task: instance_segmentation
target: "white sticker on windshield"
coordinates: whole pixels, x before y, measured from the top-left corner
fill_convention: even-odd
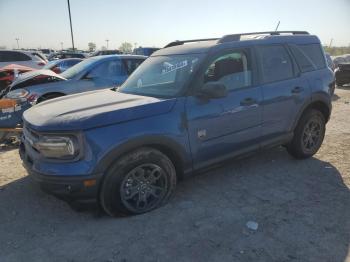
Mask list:
[[[168,63],[167,62],[164,69],[162,69],[162,74],[166,74],[179,69],[186,67],[188,64],[187,60],[185,60],[180,62],[179,62],[174,65],[172,65]]]
[[[137,83],[137,87],[140,88],[141,88],[143,84],[141,79],[138,79]]]

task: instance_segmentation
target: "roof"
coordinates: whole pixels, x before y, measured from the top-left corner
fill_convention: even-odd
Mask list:
[[[321,43],[317,36],[313,35],[309,35],[309,33],[304,31],[273,31],[271,32],[260,32],[226,35],[220,38],[200,39],[177,41],[171,42],[162,49],[152,54],[152,56],[184,54],[206,53],[213,49],[216,50],[223,49],[229,47],[245,47],[255,45],[283,43],[305,44],[312,43]]]

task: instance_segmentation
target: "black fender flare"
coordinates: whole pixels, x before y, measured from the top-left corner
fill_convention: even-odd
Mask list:
[[[188,172],[192,170],[192,159],[190,154],[186,152],[185,148],[183,146],[172,139],[171,138],[159,135],[147,135],[138,137],[124,143],[118,145],[112,149],[107,152],[98,163],[94,170],[94,173],[105,173],[111,166],[114,162],[122,156],[132,151],[142,147],[151,147],[157,149],[163,153],[168,156],[173,163],[176,169],[177,174],[181,177],[183,173]]]
[[[320,105],[321,107],[327,110],[321,112],[325,115],[326,121],[327,123],[329,119],[331,114],[332,108],[331,99],[328,95],[321,93],[317,94],[314,94],[312,98],[309,102],[304,104],[302,108],[300,109],[294,122],[292,126],[291,131],[293,131],[296,127],[300,119],[305,111],[311,108],[318,108]]]

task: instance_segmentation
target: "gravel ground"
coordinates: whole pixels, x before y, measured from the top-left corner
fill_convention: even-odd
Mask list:
[[[0,261],[202,261],[315,261],[350,262],[349,244],[350,240],[350,120],[350,89],[336,89],[332,119],[328,124],[326,138],[320,152],[312,159],[301,161],[294,160],[281,148],[270,149],[245,159],[237,160],[209,172],[188,178],[179,183],[175,196],[168,205],[147,214],[124,218],[111,218],[91,210],[80,212],[73,210],[68,204],[40,191],[37,185],[28,178],[15,148],[3,148],[0,153]],[[246,225],[248,221],[259,223],[257,230],[249,229]]]

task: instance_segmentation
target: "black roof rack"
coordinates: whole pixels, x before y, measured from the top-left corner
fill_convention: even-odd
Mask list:
[[[295,35],[302,34],[300,35],[310,34],[306,31],[265,31],[263,32],[258,32],[246,33],[236,34],[226,35],[220,38],[210,38],[202,39],[182,40],[178,40],[171,42],[165,46],[163,47],[166,48],[181,45],[188,43],[194,42],[209,41],[218,40],[217,44],[218,43],[222,43],[236,41],[240,41],[241,37],[241,36],[254,35],[269,35],[273,36],[274,35],[287,34],[291,34]]]
[[[301,35],[310,34],[306,31],[267,31],[263,32],[258,32],[246,33],[227,35],[223,36],[218,42],[218,43],[222,43],[236,41],[240,41],[241,37],[241,36],[254,35],[272,35],[270,36],[285,34],[293,34],[291,35],[303,34]]]
[[[186,43],[196,42],[207,41],[218,40],[221,38],[209,38],[205,39],[200,39],[184,40],[177,40],[170,43],[165,46],[164,48],[175,46],[182,45]]]

